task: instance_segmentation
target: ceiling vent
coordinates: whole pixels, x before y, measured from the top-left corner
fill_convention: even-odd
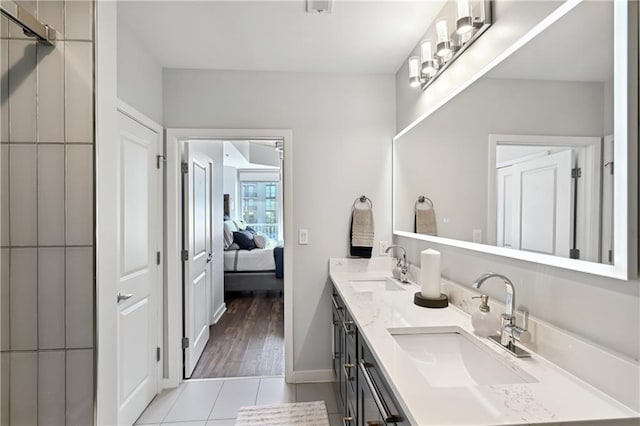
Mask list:
[[[307,6],[306,10],[308,13],[331,14],[333,9],[333,0],[307,0]]]

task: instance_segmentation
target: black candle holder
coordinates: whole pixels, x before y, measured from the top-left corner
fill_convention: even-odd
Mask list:
[[[422,307],[433,308],[444,308],[448,306],[448,297],[446,294],[442,294],[437,298],[429,298],[422,296],[422,293],[420,291],[415,293],[414,298],[414,304]]]

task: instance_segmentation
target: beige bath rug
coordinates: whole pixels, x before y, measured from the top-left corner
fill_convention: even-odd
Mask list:
[[[315,402],[292,403],[272,405],[243,407],[239,410],[236,422],[236,426],[307,426],[329,426],[327,411],[324,401],[313,401]]]

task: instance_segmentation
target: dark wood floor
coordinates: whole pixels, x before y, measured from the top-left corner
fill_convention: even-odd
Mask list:
[[[210,339],[194,371],[192,378],[245,377],[252,376],[272,376],[284,374],[284,317],[283,296],[277,292],[240,292],[226,294],[227,310],[217,324],[210,327]]]

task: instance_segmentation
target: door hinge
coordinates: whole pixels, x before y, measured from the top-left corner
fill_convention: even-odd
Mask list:
[[[189,338],[187,337],[183,337],[182,340],[182,349],[186,349],[189,348]]]
[[[574,249],[570,249],[570,258],[575,259],[580,259],[580,250],[575,248]]]
[[[165,162],[166,161],[166,157],[163,155],[157,155],[157,169],[160,169],[161,163]]]
[[[577,167],[575,168],[573,168],[571,172],[571,177],[574,178],[580,178],[581,176],[581,168]]]
[[[612,250],[608,250],[608,261],[609,263],[613,263],[613,252]]]
[[[159,347],[157,347],[156,354],[156,359],[158,363],[161,359],[161,348]]]
[[[161,252],[158,251],[156,257],[157,265],[160,265],[161,263]]]
[[[189,255],[188,250],[183,250],[182,253],[182,261],[187,261],[189,257]]]
[[[187,174],[189,169],[189,167],[188,163],[184,162],[182,163],[181,164],[181,171],[183,174]]]

